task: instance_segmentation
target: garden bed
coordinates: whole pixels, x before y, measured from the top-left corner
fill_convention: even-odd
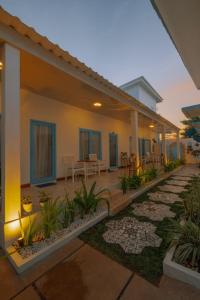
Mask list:
[[[11,263],[14,267],[17,273],[21,273],[26,270],[33,266],[35,263],[40,261],[62,246],[65,245],[75,238],[84,231],[93,226],[105,218],[108,214],[107,210],[99,208],[95,214],[91,215],[86,215],[83,219],[79,219],[72,223],[68,228],[60,230],[52,234],[50,238],[40,241],[36,242],[31,246],[23,247],[16,250],[15,246],[11,246],[7,249],[7,253],[15,252],[8,256]]]
[[[166,253],[169,246],[170,240],[166,230],[170,224],[170,214],[173,218],[178,220],[183,211],[182,198],[172,193],[168,193],[169,196],[172,195],[172,202],[167,197],[164,202],[158,199],[154,199],[155,207],[155,209],[158,204],[157,209],[156,216],[160,216],[160,209],[163,209],[163,204],[166,204],[166,216],[161,220],[152,220],[151,216],[139,215],[134,208],[135,205],[151,204],[149,193],[157,193],[162,194],[159,190],[157,186],[144,193],[132,202],[135,204],[131,204],[123,210],[114,216],[107,218],[92,228],[81,234],[80,238],[87,243],[134,272],[136,272],[154,284],[159,284],[160,277],[163,273],[163,261]],[[153,211],[154,207],[146,205],[149,212]],[[158,184],[160,185],[165,184],[166,179]],[[145,240],[145,234],[147,237]]]
[[[182,281],[191,285],[199,289],[200,289],[200,273],[175,262],[173,259],[174,254],[175,250],[175,247],[172,247],[167,253],[163,262],[163,273],[168,276],[178,280]]]

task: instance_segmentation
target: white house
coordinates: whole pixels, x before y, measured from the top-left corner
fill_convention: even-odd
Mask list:
[[[157,103],[159,103],[163,100],[162,98],[157,92],[143,76],[142,76],[135,79],[120,86],[120,88],[130,95],[132,96],[148,107],[152,110],[156,112],[156,107]]]
[[[95,153],[99,160],[104,159],[108,168],[118,166],[120,152],[134,153],[139,161],[139,141],[143,141],[143,152],[151,150],[152,139],[157,138],[159,132],[163,137],[162,153],[166,155],[165,132],[175,132],[179,137],[179,129],[170,122],[155,112],[155,104],[149,95],[148,106],[141,102],[142,96],[135,97],[113,84],[69,54],[30,27],[0,8],[0,45],[1,101],[1,178],[2,196],[0,225],[1,239],[1,244],[4,248],[12,232],[12,225],[18,218],[18,213],[21,209],[21,186],[38,184],[56,180],[63,177],[63,156],[72,154],[77,161],[87,159],[90,153]],[[139,93],[145,93],[145,88],[141,88]],[[156,101],[162,101],[158,96]]]

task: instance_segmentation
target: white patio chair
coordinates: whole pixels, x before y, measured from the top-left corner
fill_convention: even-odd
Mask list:
[[[97,158],[97,154],[89,154],[89,160],[95,162],[96,162],[96,174],[97,172],[99,176],[101,172],[101,171],[106,170],[106,161],[104,160],[98,160]]]
[[[77,175],[84,175],[84,179],[86,180],[86,167],[84,163],[82,162],[76,162],[74,158],[74,156],[70,155],[69,156],[65,156],[63,157],[63,161],[65,169],[65,179],[66,181],[69,175],[69,172],[72,177],[72,180],[74,184],[76,174]]]

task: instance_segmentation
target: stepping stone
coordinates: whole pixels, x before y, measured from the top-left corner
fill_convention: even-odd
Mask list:
[[[139,216],[144,216],[154,221],[161,221],[166,217],[173,218],[175,217],[175,213],[171,211],[170,212],[170,207],[163,204],[156,204],[155,202],[151,202],[147,201],[147,202],[140,203],[136,203],[132,205],[131,205],[134,209],[134,214],[138,215]]]
[[[132,217],[125,217],[120,220],[114,220],[110,221],[105,225],[109,228],[103,235],[103,239],[108,243],[114,244],[118,244],[121,246],[125,253],[130,254],[140,254],[145,247],[150,246],[155,247],[159,247],[162,241],[162,240],[155,232],[156,228],[153,224],[146,222],[139,222],[136,218]]]
[[[158,186],[158,188],[162,191],[163,191],[174,193],[178,193],[176,194],[180,193],[185,192],[188,190],[186,189],[185,188],[181,186],[169,185],[165,184],[167,185]]]
[[[183,187],[188,185],[188,182],[186,181],[170,180],[167,180],[166,183],[170,185],[170,184],[174,185],[181,186]]]
[[[192,177],[180,176],[173,176],[173,179],[176,180],[184,181],[188,181],[192,180]]]
[[[159,192],[149,193],[148,192],[149,199],[153,201],[157,201],[162,202],[166,204],[172,204],[178,201],[182,201],[182,200],[177,194],[169,193],[158,191]]]

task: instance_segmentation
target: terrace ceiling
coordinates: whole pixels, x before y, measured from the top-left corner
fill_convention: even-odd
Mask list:
[[[104,78],[99,74],[62,49],[57,45],[38,33],[32,28],[23,23],[20,19],[11,15],[0,7],[0,42],[6,42],[21,50],[21,87],[28,89],[43,96],[48,97],[89,110],[115,118],[126,122],[130,122],[130,110],[137,110],[140,114],[140,119],[144,119],[144,116],[148,118],[148,122],[153,120],[168,129],[176,131],[179,130],[174,124],[157,114],[133,97],[129,95],[113,84]],[[102,108],[94,108],[93,103],[98,101],[103,103]]]

